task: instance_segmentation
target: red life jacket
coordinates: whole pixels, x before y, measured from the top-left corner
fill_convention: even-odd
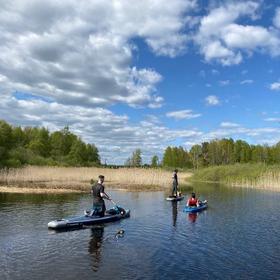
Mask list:
[[[196,206],[198,201],[198,199],[196,198],[189,198],[188,203],[189,206]]]

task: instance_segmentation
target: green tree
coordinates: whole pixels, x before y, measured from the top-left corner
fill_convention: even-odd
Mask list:
[[[189,153],[190,153],[191,158],[192,162],[192,166],[195,168],[196,168],[200,167],[203,163],[202,148],[201,146],[197,144],[197,145],[192,146],[192,147]]]
[[[76,166],[80,166],[87,165],[88,163],[87,150],[87,146],[79,139],[77,139],[73,144],[71,147],[71,149],[68,156],[70,164]]]
[[[100,158],[97,147],[93,144],[87,144],[86,146],[87,160],[90,166],[91,165],[100,165]]]
[[[139,167],[142,165],[142,157],[141,155],[142,153],[140,149],[137,149],[133,152],[131,160],[132,162],[132,166]]]
[[[1,121],[0,119],[0,166],[5,166],[6,159],[7,161],[8,159],[9,151],[12,147],[12,140],[11,142],[12,134],[12,129],[10,125],[4,121]]]
[[[169,167],[173,167],[172,151],[172,149],[169,145],[165,150],[163,157],[163,158],[162,162],[163,166]]]
[[[159,159],[157,155],[154,155],[151,160],[151,167],[158,167],[159,163]]]

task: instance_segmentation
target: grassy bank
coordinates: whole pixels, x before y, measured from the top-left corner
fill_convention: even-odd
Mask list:
[[[253,188],[268,189],[280,191],[280,165],[253,164],[237,164],[233,165],[216,166],[196,170],[190,180],[194,181],[215,182],[227,184],[233,186],[237,186]]]
[[[105,185],[110,188],[129,190],[162,190],[170,188],[172,183],[172,173],[168,171],[160,169],[128,168],[113,169],[105,168],[91,168],[42,167],[31,166],[29,167],[5,170],[0,170],[0,192],[8,192],[9,190],[15,192],[38,192],[61,192],[74,192],[72,191],[88,192],[90,188],[90,179],[96,180],[99,174],[105,175]],[[190,173],[185,172],[180,174],[180,180],[185,181],[190,175]]]

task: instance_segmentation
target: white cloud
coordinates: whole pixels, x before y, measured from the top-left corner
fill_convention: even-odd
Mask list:
[[[230,81],[228,80],[221,80],[223,81],[219,81],[219,83],[221,86],[225,86],[230,84]]]
[[[257,51],[266,52],[273,56],[276,56],[280,55],[280,40],[279,33],[273,28],[266,28],[261,26],[249,25],[244,25],[236,23],[241,17],[246,17],[254,21],[257,17],[257,11],[260,6],[259,2],[251,1],[247,1],[245,2],[230,2],[219,7],[211,10],[209,14],[202,18],[198,33],[195,37],[195,41],[200,47],[200,51],[208,62],[213,60],[225,65],[232,65],[241,63],[243,59],[243,54]],[[278,19],[278,16],[274,18]]]
[[[264,119],[265,121],[272,122],[280,122],[280,118],[271,118],[273,117]]]
[[[0,24],[1,28],[0,35],[1,44],[0,49],[0,74],[6,79],[1,87],[7,92],[18,90],[49,97],[59,103],[71,105],[78,104],[84,107],[120,103],[124,103],[133,106],[148,106],[154,109],[162,106],[163,100],[156,92],[156,86],[161,80],[161,75],[153,69],[133,67],[133,57],[137,49],[134,39],[139,38],[146,42],[154,54],[174,57],[185,50],[187,38],[183,30],[189,26],[185,18],[196,6],[196,0],[175,0],[171,3],[161,0],[156,1],[148,0],[138,1],[132,4],[130,0],[102,1],[86,1],[70,0],[66,2],[52,0],[48,1],[32,0],[16,0],[11,4],[1,1]]]
[[[189,148],[195,144],[201,144],[202,142],[209,141],[216,139],[228,138],[232,138],[235,140],[242,139],[252,144],[267,144],[271,145],[275,144],[280,141],[280,128],[262,127],[264,128],[247,128],[237,124],[230,126],[227,125],[224,127],[212,130],[213,131],[206,132],[198,136],[194,136],[184,143]]]
[[[184,141],[201,136],[202,132],[196,129],[171,129],[162,124],[156,116],[152,115],[148,115],[145,120],[135,123],[130,121],[127,115],[118,115],[107,109],[98,107],[92,108],[88,108],[77,105],[63,105],[56,102],[47,102],[43,100],[34,99],[30,100],[21,100],[5,95],[2,99],[0,105],[0,115],[5,116],[5,120],[14,125],[47,127],[51,131],[62,129],[64,126],[68,125],[71,131],[81,137],[85,141],[89,143],[94,143],[98,148],[103,161],[106,159],[108,163],[115,163],[122,164],[131,154],[137,148],[141,148],[144,157],[150,161],[151,155],[162,153],[167,146],[172,144],[176,140]]]
[[[207,104],[207,105],[211,106],[215,106],[220,104],[220,102],[217,96],[213,95],[210,95],[206,97],[205,100]]]
[[[271,91],[272,90],[279,91],[280,89],[280,82],[274,82],[276,83],[272,83],[270,86]]]
[[[194,111],[190,110],[182,110],[178,111],[175,111],[166,113],[166,116],[170,118],[173,118],[177,120],[185,119],[189,119],[196,118],[201,116],[201,114],[196,114],[192,112]]]
[[[239,124],[230,122],[222,122],[220,125],[221,127],[226,128],[235,128],[241,126]]]
[[[242,85],[247,84],[251,84],[255,81],[248,79],[246,80],[244,80],[239,83]]]
[[[273,22],[275,26],[276,27],[280,29],[280,7],[276,9],[275,18],[274,16]]]
[[[76,105],[64,105],[53,102],[48,102],[36,99],[32,100],[20,100],[3,95],[0,105],[0,115],[5,117],[8,122],[15,125],[30,126],[44,126],[52,131],[62,129],[65,125],[69,125],[71,131],[80,136],[87,142],[96,144],[99,150],[103,161],[106,159],[108,163],[115,163],[122,164],[131,154],[136,148],[140,148],[143,152],[143,157],[149,162],[153,154],[162,154],[167,146],[175,143],[185,143],[186,147],[190,147],[190,143],[195,144],[199,144],[204,141],[209,141],[216,138],[230,137],[237,139],[251,140],[251,142],[262,143],[269,143],[273,144],[280,140],[280,128],[272,128],[268,127],[258,128],[246,128],[231,122],[221,122],[220,128],[206,132],[196,129],[172,129],[162,124],[156,116],[152,115],[148,115],[145,120],[138,122],[133,122],[125,115],[118,115],[107,109],[98,107],[94,108],[87,108]]]

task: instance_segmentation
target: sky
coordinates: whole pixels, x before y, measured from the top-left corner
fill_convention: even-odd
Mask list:
[[[67,126],[85,142],[95,144],[99,150],[102,163],[122,164],[136,148],[141,148],[144,162],[149,163],[153,155],[162,156],[166,146],[182,146],[186,149],[201,142],[224,138],[242,139],[252,144],[265,144],[272,145],[280,141],[280,0],[268,1],[258,0],[252,1],[180,0],[143,0],[139,1],[125,0],[71,0],[65,1],[43,0],[0,0],[0,95],[0,118],[16,126],[44,126],[52,132]]]

